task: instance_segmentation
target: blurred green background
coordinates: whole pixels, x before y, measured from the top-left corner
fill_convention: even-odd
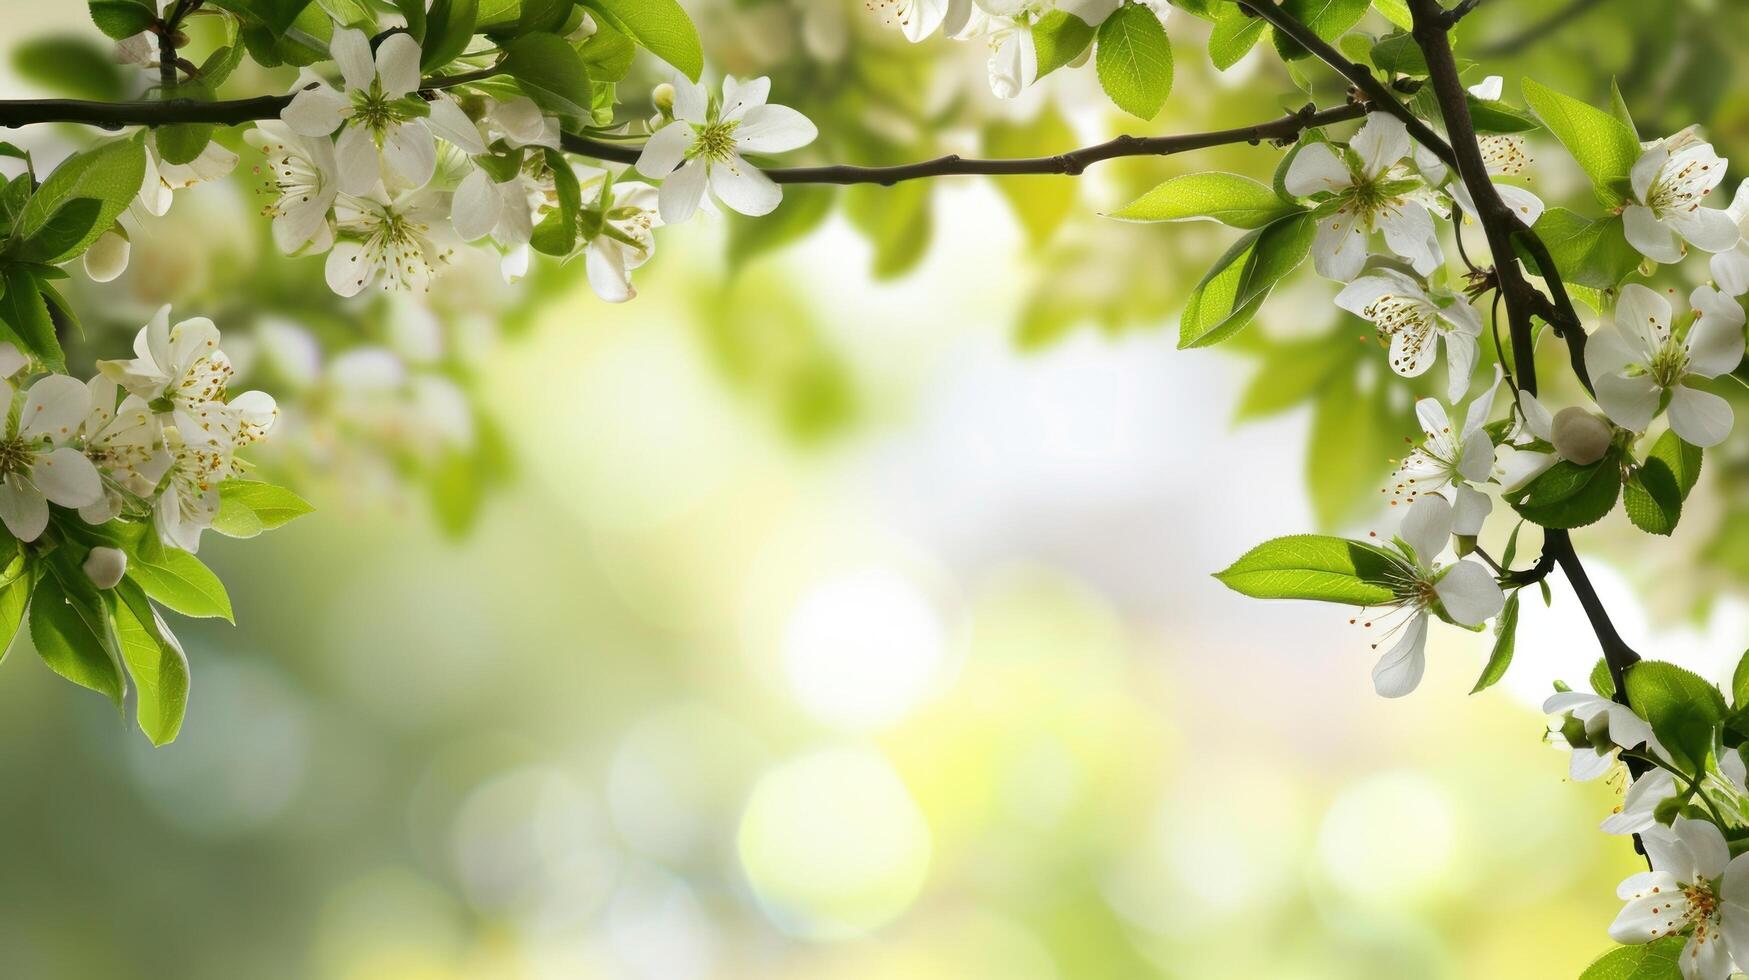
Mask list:
[[[118,355],[157,302],[216,318],[248,379],[281,397],[287,416],[262,464],[314,500],[318,514],[249,543],[215,539],[203,553],[230,585],[239,624],[178,623],[195,670],[191,711],[180,740],[155,751],[101,700],[54,678],[22,642],[0,669],[0,974],[33,978],[1229,978],[1571,977],[1606,946],[1615,882],[1637,867],[1629,845],[1594,831],[1620,787],[1567,784],[1565,755],[1541,743],[1538,705],[1553,678],[1582,679],[1597,653],[1569,594],[1526,607],[1515,669],[1498,689],[1467,697],[1489,638],[1439,635],[1423,688],[1400,703],[1373,696],[1366,635],[1341,610],[1255,604],[1207,576],[1261,538],[1311,528],[1388,528],[1375,493],[1412,426],[1405,392],[1381,386],[1382,355],[1328,304],[1332,286],[1303,275],[1232,354],[1173,350],[1177,306],[1228,237],[1213,226],[1126,226],[1098,217],[1166,175],[1214,167],[1267,178],[1278,152],[1242,146],[1103,167],[1087,177],[798,192],[765,222],[703,221],[664,233],[631,305],[602,305],[572,268],[504,287],[490,258],[450,272],[427,310],[378,298],[342,304],[321,289],[321,261],[273,255],[247,156],[234,181],[181,193],[169,217],[143,225],[126,278],[74,290],[89,329],[74,363]],[[1116,132],[1185,132],[1262,120],[1308,99],[1278,65],[1257,53],[1222,76],[1197,58],[1207,26],[1174,12],[1177,90],[1152,124],[1114,118],[1087,71],[1061,73],[1011,105],[990,98],[977,45],[907,45],[859,0],[690,1],[718,71],[775,76],[774,95],[820,122],[820,159],[878,163],[956,149],[1006,154],[1056,151]],[[1648,138],[1702,120],[1726,155],[1749,155],[1743,10],[1730,4],[1603,1],[1552,33],[1534,26],[1566,2],[1488,4],[1465,23],[1464,53],[1494,70],[1600,100],[1617,77]],[[1645,652],[1721,675],[1748,633],[1742,450],[1717,454],[1677,541],[1648,548],[1621,520],[1581,536],[1628,639]],[[30,59],[96,41],[81,4],[7,2],[5,94],[41,94]],[[1574,170],[1543,144],[1536,177],[1552,202],[1584,197]],[[90,134],[45,129],[11,136],[49,159]],[[94,93],[126,94],[141,83],[95,60]],[[236,92],[280,91],[290,79],[258,73],[234,80]],[[1323,103],[1342,93],[1313,71]]]

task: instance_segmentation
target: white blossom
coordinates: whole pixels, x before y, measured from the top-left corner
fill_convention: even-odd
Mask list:
[[[650,260],[656,247],[653,229],[661,224],[657,188],[637,181],[607,181],[605,172],[592,168],[579,167],[576,172],[584,189],[600,184],[601,192],[591,209],[597,217],[597,229],[584,246],[584,254],[587,276],[598,297],[612,303],[625,302],[637,296],[631,282],[632,272]]]
[[[1618,896],[1627,903],[1609,929],[1611,937],[1622,943],[1645,943],[1692,928],[1680,956],[1680,969],[1685,980],[1727,980],[1735,970],[1732,949],[1749,950],[1749,863],[1741,857],[1732,860],[1728,845],[1718,827],[1704,821],[1679,816],[1670,828],[1652,827],[1640,835],[1651,869],[1626,878],[1618,888]]]
[[[145,399],[130,393],[117,404],[121,386],[101,374],[87,383],[91,407],[78,435],[85,454],[102,476],[104,493],[97,501],[80,508],[80,515],[88,524],[102,524],[121,514],[131,500],[150,499],[172,461],[164,447],[161,424]]]
[[[659,208],[665,224],[683,223],[696,211],[707,187],[727,208],[752,216],[768,214],[781,202],[781,188],[743,158],[742,153],[766,154],[793,150],[811,143],[818,133],[813,123],[795,109],[766,103],[771,81],[763,77],[744,83],[725,77],[721,102],[713,101],[704,88],[682,77],[675,78],[674,120],[653,134],[644,147],[635,167],[646,177],[660,179]]]
[[[1416,416],[1427,438],[1408,455],[1395,473],[1392,504],[1411,503],[1422,494],[1451,489],[1454,507],[1453,532],[1469,536],[1477,535],[1492,508],[1492,500],[1474,485],[1488,481],[1494,466],[1494,445],[1485,427],[1502,376],[1497,368],[1494,384],[1472,401],[1464,414],[1462,427],[1455,429],[1444,405],[1432,397],[1416,401]]]
[[[1421,178],[1400,162],[1410,153],[1413,144],[1402,121],[1386,113],[1374,112],[1341,153],[1329,144],[1318,142],[1303,145],[1289,166],[1284,185],[1294,196],[1315,198],[1322,202],[1316,213],[1317,229],[1312,248],[1313,263],[1319,274],[1336,281],[1349,282],[1361,273],[1366,261],[1371,232],[1382,231],[1389,250],[1408,261],[1423,277],[1433,272],[1442,263],[1442,253],[1435,230],[1431,208],[1438,208],[1437,199]]]
[[[1738,229],[1738,241],[1730,248],[1713,255],[1710,260],[1710,270],[1719,289],[1727,295],[1739,297],[1749,293],[1749,241],[1744,240],[1749,231],[1749,178],[1740,183],[1731,203],[1725,212]]]
[[[330,214],[340,189],[332,142],[327,137],[302,137],[280,122],[264,121],[245,133],[244,139],[263,154],[266,171],[263,176],[275,200],[262,211],[271,221],[275,245],[288,254],[325,252],[333,245],[333,236]]]
[[[1717,156],[1711,144],[1686,131],[1648,145],[1635,162],[1629,175],[1634,200],[1623,209],[1624,229],[1629,244],[1647,257],[1662,263],[1676,263],[1683,257],[1683,242],[1714,254],[1734,248],[1742,237],[1736,222],[1725,211],[1702,206],[1705,199],[1725,177],[1727,161]]]
[[[43,532],[49,520],[49,503],[77,509],[93,503],[103,494],[100,476],[83,452],[73,446],[79,427],[89,409],[89,394],[84,384],[66,375],[47,375],[28,388],[18,412],[8,414],[4,437],[0,441],[0,520],[19,541],[35,541]],[[10,404],[14,391],[10,382],[0,382],[0,390]]]
[[[1744,312],[1738,302],[1707,286],[1697,287],[1690,299],[1699,315],[1684,336],[1673,333],[1670,301],[1648,287],[1634,282],[1622,288],[1612,324],[1604,325],[1590,339],[1585,348],[1586,367],[1595,386],[1598,404],[1615,423],[1638,433],[1646,430],[1667,394],[1671,429],[1694,446],[1709,447],[1722,442],[1732,427],[1733,415],[1730,404],[1718,395],[1689,386],[1688,380],[1713,378],[1733,370],[1744,357]]]
[[[1574,748],[1570,766],[1570,776],[1577,781],[1587,781],[1603,775],[1614,766],[1619,750],[1644,747],[1661,757],[1665,754],[1647,722],[1626,706],[1593,693],[1578,691],[1561,691],[1551,696],[1543,703],[1543,711],[1560,719],[1570,716],[1582,725],[1589,747]]]
[[[889,24],[897,25],[907,39],[913,42],[921,41],[939,31],[949,36],[957,35],[964,29],[973,9],[972,0],[872,0],[869,6]]]
[[[1336,305],[1374,323],[1381,339],[1389,344],[1388,360],[1393,371],[1405,377],[1416,377],[1428,371],[1436,360],[1441,340],[1445,344],[1448,368],[1448,401],[1458,401],[1468,390],[1483,326],[1478,312],[1460,296],[1435,297],[1409,276],[1388,268],[1379,268],[1356,280],[1336,296]]]
[[[1428,495],[1416,500],[1402,520],[1399,536],[1411,554],[1400,570],[1401,580],[1393,586],[1398,597],[1390,606],[1407,615],[1390,630],[1401,634],[1396,642],[1380,659],[1372,672],[1376,692],[1390,699],[1408,694],[1418,686],[1425,670],[1425,644],[1429,617],[1438,613],[1463,626],[1477,626],[1501,612],[1505,597],[1491,573],[1479,563],[1463,560],[1441,567],[1436,560],[1451,538],[1453,517],[1451,505],[1442,496]]]
[[[325,272],[329,286],[339,296],[351,296],[380,281],[383,289],[427,292],[437,267],[449,261],[454,252],[448,241],[445,203],[442,196],[426,188],[392,198],[376,194],[359,197],[341,196],[334,210],[340,238],[328,255]]]

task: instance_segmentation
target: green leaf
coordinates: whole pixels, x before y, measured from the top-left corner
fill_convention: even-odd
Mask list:
[[[1405,0],[1373,0],[1372,7],[1395,26],[1405,31],[1411,30],[1413,26],[1412,14]]]
[[[146,31],[157,18],[157,10],[148,0],[89,0],[89,10],[92,20],[101,32],[115,40],[122,40]]]
[[[1008,202],[1025,229],[1032,244],[1041,245],[1048,241],[1074,209],[1077,181],[1053,175],[1002,178],[994,184]],[[1027,122],[993,121],[985,127],[983,145],[988,154],[995,157],[1014,158],[1052,155],[1075,143],[1074,131],[1054,105],[1048,102],[1043,110]]]
[[[65,358],[56,335],[56,330],[43,294],[46,285],[38,280],[28,268],[20,265],[0,266],[0,281],[4,286],[0,298],[0,337],[14,343],[20,350],[38,358],[54,371],[65,371]]]
[[[183,615],[200,618],[218,617],[234,623],[230,600],[222,583],[217,576],[193,555],[177,549],[162,547],[149,530],[130,550],[126,577],[137,583],[151,599]]]
[[[1515,589],[1507,598],[1504,606],[1496,622],[1496,640],[1489,659],[1471,692],[1473,694],[1484,690],[1496,683],[1504,676],[1511,663],[1515,650],[1515,638],[1520,606],[1520,593]]]
[[[579,53],[588,68],[592,80],[599,82],[618,82],[627,75],[635,59],[636,46],[623,34],[604,22],[598,24],[595,32],[578,47]]]
[[[3,661],[15,641],[25,617],[31,594],[34,578],[22,553],[15,555],[0,577],[0,661]]]
[[[1615,695],[1615,686],[1613,676],[1606,658],[1600,657],[1595,663],[1588,677],[1588,682],[1594,693],[1603,698],[1614,699]]]
[[[1682,499],[1686,500],[1698,480],[1703,460],[1703,452],[1701,448],[1685,442],[1672,430],[1667,430],[1654,444],[1648,455],[1647,465],[1656,460],[1669,470],[1675,481]]]
[[[1616,79],[1612,77],[1610,84],[1611,94],[1611,102],[1610,106],[1611,114],[1627,128],[1638,139],[1638,130],[1629,108],[1620,90]]]
[[[50,668],[70,681],[104,695],[120,706],[125,684],[117,654],[108,610],[99,592],[64,548],[47,557],[44,572],[39,575],[29,606],[30,635],[39,655]]]
[[[1225,3],[1219,9],[1209,38],[1208,49],[1211,61],[1218,70],[1225,71],[1243,58],[1256,44],[1268,28],[1268,24],[1260,18],[1251,15],[1235,3]]]
[[[21,77],[66,97],[104,101],[117,101],[125,97],[125,82],[111,50],[82,37],[62,37],[57,36],[25,40],[13,50],[12,65]]]
[[[554,34],[537,32],[518,36],[506,44],[502,67],[541,108],[559,117],[568,129],[577,129],[590,124],[591,91],[587,70],[576,50],[562,38]]]
[[[159,128],[154,135],[154,141],[163,162],[174,164],[187,164],[198,158],[211,141],[216,127],[210,124],[178,124]]]
[[[516,27],[517,33],[542,32],[559,32],[575,6],[575,0],[522,0]]]
[[[1170,92],[1173,79],[1173,59],[1168,37],[1157,15],[1149,7],[1127,2],[1100,24],[1097,34],[1096,70],[1103,89],[1117,107],[1140,119],[1150,120],[1159,112]]]
[[[189,665],[183,649],[137,583],[125,579],[105,596],[114,621],[121,654],[137,692],[136,723],[156,746],[162,746],[176,739],[185,715],[189,692]]]
[[[1366,606],[1391,602],[1397,597],[1390,584],[1404,575],[1405,558],[1374,545],[1321,535],[1292,535],[1260,544],[1215,577],[1234,591],[1257,598],[1290,598]]]
[[[1096,35],[1096,28],[1070,13],[1060,10],[1052,10],[1041,17],[1031,28],[1036,55],[1036,77],[1041,78],[1055,70],[1076,61],[1087,49]]]
[[[1522,488],[1507,495],[1508,502],[1525,518],[1546,528],[1569,529],[1588,525],[1601,519],[1613,509],[1622,485],[1620,462],[1613,453],[1599,462],[1582,467],[1565,460],[1560,461]]]
[[[1300,209],[1281,200],[1270,187],[1249,178],[1224,172],[1199,172],[1172,178],[1158,185],[1131,203],[1111,213],[1110,217],[1125,221],[1153,222],[1207,219],[1234,227],[1249,229],[1259,228]]]
[[[108,228],[139,193],[145,170],[145,152],[142,134],[108,142],[91,150],[74,155],[57,167],[29,199],[15,231],[18,241],[9,251],[20,260],[56,265],[78,256]],[[85,231],[75,238],[67,238],[64,228],[51,229],[50,224],[63,209],[76,199],[94,199],[100,202]]]
[[[1630,475],[1623,486],[1623,501],[1624,509],[1631,521],[1642,530],[1652,534],[1671,535],[1681,516],[1683,497],[1674,475],[1665,462],[1654,458]]]
[[[1405,75],[1413,77],[1426,77],[1429,71],[1423,52],[1410,34],[1398,31],[1381,39],[1371,47],[1372,62],[1381,71],[1389,75]]]
[[[1533,229],[1546,247],[1564,281],[1599,289],[1613,289],[1640,267],[1641,255],[1626,241],[1623,219],[1618,214],[1592,220],[1564,208],[1548,208],[1539,218]],[[1542,274],[1533,261],[1525,256],[1532,270]]]
[[[1511,134],[1528,132],[1541,128],[1535,118],[1500,101],[1484,101],[1471,96],[1466,97],[1474,128],[1478,134]]]
[[[1681,980],[1680,960],[1688,937],[1677,935],[1664,937],[1648,944],[1621,946],[1597,959],[1581,975],[1579,980]]]
[[[677,0],[584,0],[585,5],[602,15],[608,24],[696,82],[703,70],[703,49],[695,26]]]
[[[1282,0],[1280,7],[1282,11],[1307,27],[1322,40],[1332,42],[1357,25],[1370,7],[1370,0]],[[1292,61],[1310,56],[1310,52],[1297,42],[1276,31],[1275,42],[1278,52],[1284,60]]]
[[[232,479],[219,484],[221,507],[212,525],[213,530],[234,538],[248,538],[278,527],[314,510],[308,502],[289,489],[261,482]]]
[[[1633,164],[1641,152],[1639,142],[1633,131],[1612,115],[1526,78],[1523,82],[1523,92],[1526,103],[1541,121],[1561,142],[1590,178],[1599,202],[1611,207],[1621,204]]]
[[[1628,667],[1625,677],[1627,699],[1637,714],[1645,718],[1676,766],[1689,774],[1702,774],[1712,748],[1715,732],[1728,712],[1723,697],[1715,686],[1691,671],[1663,661],[1643,661]]]
[[[1249,322],[1275,283],[1304,261],[1316,229],[1309,212],[1295,212],[1247,234],[1221,257],[1194,289],[1180,318],[1179,349],[1208,346],[1229,338]]]
[[[478,13],[478,0],[435,0],[425,16],[425,32],[421,50],[421,70],[427,72],[447,66],[465,51],[475,32]]]
[[[1733,674],[1732,687],[1732,704],[1739,709],[1749,705],[1749,650],[1739,660]]]

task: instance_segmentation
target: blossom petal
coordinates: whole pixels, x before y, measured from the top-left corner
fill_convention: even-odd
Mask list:
[[[1447,612],[1457,623],[1467,626],[1478,625],[1499,614],[1504,604],[1504,595],[1491,572],[1479,563],[1468,561],[1459,561],[1451,567],[1435,586],[1435,591]]]
[[[637,170],[645,176],[654,179],[665,179],[686,161],[686,153],[694,141],[694,130],[689,124],[678,122],[669,124],[653,134],[645,144],[635,165]]]
[[[621,250],[614,247],[617,243],[607,242],[595,242],[586,251],[586,270],[588,279],[597,296],[605,302],[616,303],[626,302],[635,296]]]
[[[741,82],[730,76],[725,76],[723,83],[723,99],[720,116],[723,121],[741,120],[750,110],[766,105],[771,87],[771,79],[764,76]]]
[[[1528,190],[1515,185],[1497,182],[1494,187],[1501,199],[1527,227],[1534,225],[1543,213],[1546,207],[1542,199],[1537,195]]]
[[[329,252],[325,265],[326,280],[333,293],[343,297],[350,297],[360,292],[376,278],[379,271],[366,260],[364,245],[354,241],[341,241]]]
[[[330,54],[340,69],[347,88],[356,91],[369,91],[377,74],[368,36],[363,31],[353,28],[338,28],[334,31],[330,45]]]
[[[20,434],[32,442],[45,436],[58,445],[71,438],[90,412],[90,392],[85,383],[66,375],[49,375],[34,383],[27,393],[20,417]]]
[[[1685,441],[1700,448],[1707,448],[1720,444],[1729,434],[1734,422],[1733,410],[1728,402],[1720,396],[1684,385],[1678,385],[1672,389],[1669,410],[1670,427]]]
[[[420,72],[421,52],[419,43],[409,34],[397,32],[384,39],[376,53],[376,77],[381,81],[384,97],[391,99],[401,98],[415,91],[420,86]]]
[[[49,512],[47,503],[40,491],[24,483],[18,474],[10,474],[0,484],[0,521],[14,537],[24,542],[34,541],[42,534],[48,522]]]
[[[1403,122],[1394,116],[1383,112],[1368,113],[1366,122],[1350,141],[1350,147],[1360,158],[1363,171],[1369,178],[1376,178],[1410,152],[1412,141]]]
[[[1465,479],[1477,483],[1486,481],[1491,473],[1494,457],[1493,444],[1488,432],[1479,428],[1471,432],[1463,444],[1458,465],[1459,474]]]
[[[735,131],[736,146],[743,153],[771,153],[788,151],[810,144],[818,135],[817,127],[805,115],[794,109],[779,105],[762,105],[750,109],[741,125]]]
[[[1648,201],[1654,182],[1670,158],[1670,148],[1661,142],[1646,149],[1636,160],[1631,169],[1630,182],[1636,199],[1643,203]]]
[[[357,196],[370,193],[381,179],[380,155],[377,147],[369,132],[361,126],[351,125],[343,129],[335,147],[339,188],[346,193]]]
[[[1624,338],[1630,341],[1644,357],[1639,363],[1647,362],[1656,356],[1669,334],[1672,312],[1670,303],[1665,296],[1641,284],[1635,283],[1623,287],[1616,308],[1615,321]]]
[[[1710,261],[1710,271],[1719,288],[1728,295],[1736,297],[1749,293],[1749,244],[1740,244],[1733,249],[1715,254]]]
[[[1429,275],[1441,265],[1443,255],[1431,214],[1419,203],[1409,202],[1385,210],[1378,216],[1378,223],[1391,250],[1398,255],[1409,260],[1415,271],[1424,276]]]
[[[1594,379],[1613,374],[1619,374],[1632,365],[1645,363],[1650,358],[1625,336],[1622,329],[1615,324],[1605,324],[1589,337],[1585,349],[1585,360],[1588,374]],[[1539,434],[1541,438],[1548,439],[1548,434]],[[1542,414],[1546,419],[1548,415],[1545,409]]]
[[[1475,337],[1466,333],[1451,331],[1444,335],[1448,366],[1448,398],[1454,403],[1460,400],[1468,391],[1479,346]]]
[[[1719,828],[1707,821],[1678,816],[1672,824],[1672,829],[1688,849],[1698,875],[1708,879],[1715,878],[1723,874],[1730,860],[1729,848]]]
[[[782,198],[782,189],[757,168],[736,156],[732,156],[728,161],[715,164],[709,168],[710,188],[717,198],[730,209],[748,216],[762,216],[775,210]]]
[[[436,145],[431,131],[424,124],[409,122],[391,128],[386,132],[382,149],[382,157],[390,174],[396,177],[398,185],[408,188],[422,187],[431,180],[436,168]]]
[[[1691,245],[1703,251],[1714,253],[1724,252],[1736,246],[1743,237],[1738,226],[1723,210],[1702,207],[1689,210],[1677,210],[1667,215],[1666,219],[1671,228]]]
[[[1345,206],[1334,213],[1318,220],[1318,226],[1312,247],[1312,256],[1315,269],[1323,277],[1340,282],[1352,281],[1363,270],[1367,256],[1367,236],[1355,210]]]
[[[1454,513],[1453,528],[1454,533],[1467,536],[1479,535],[1493,507],[1492,498],[1473,487],[1461,484],[1456,487],[1456,500],[1453,509]]]
[[[103,497],[102,481],[95,467],[81,450],[65,447],[37,457],[31,468],[31,479],[49,501],[64,507],[77,508],[94,504]]]
[[[1721,915],[1721,931],[1727,944],[1733,949],[1749,952],[1749,855],[1740,855],[1730,861],[1725,870],[1720,887]]]
[[[1327,143],[1311,143],[1303,146],[1295,155],[1284,178],[1284,184],[1289,193],[1297,197],[1305,197],[1320,193],[1337,193],[1352,186],[1353,178],[1347,166]]]
[[[702,161],[692,160],[687,162],[663,181],[659,191],[659,207],[663,222],[670,225],[682,223],[690,218],[697,210],[705,192],[708,181],[706,166]]]
[[[1716,290],[1703,286],[1694,291],[1690,302],[1702,313],[1688,334],[1687,345],[1689,352],[1688,374],[1711,378],[1733,371],[1741,362],[1745,352],[1744,311],[1737,301]]]
[[[1649,208],[1639,205],[1629,205],[1623,210],[1624,232],[1629,244],[1642,254],[1660,263],[1671,264],[1681,261],[1682,253],[1675,232],[1669,227]]]
[[[1649,425],[1657,410],[1661,389],[1650,377],[1643,375],[1602,374],[1593,377],[1596,400],[1607,416],[1618,425],[1636,432],[1643,432]]]
[[[1418,614],[1403,627],[1403,635],[1379,660],[1371,673],[1376,692],[1382,697],[1395,698],[1409,694],[1419,685],[1425,670],[1425,644],[1427,628],[1427,616]]]
[[[424,121],[424,125],[437,137],[460,149],[471,156],[484,155],[487,149],[477,126],[454,100],[447,97],[440,97],[429,103],[430,114]]]
[[[333,133],[343,122],[350,104],[344,97],[330,88],[320,85],[301,90],[295,94],[290,103],[281,111],[280,118],[292,131],[300,135],[312,137],[325,136]]]
[[[1444,551],[1450,537],[1453,519],[1451,505],[1440,495],[1427,495],[1417,499],[1401,522],[1398,535],[1414,550],[1417,563],[1424,569],[1429,568],[1440,553]]]

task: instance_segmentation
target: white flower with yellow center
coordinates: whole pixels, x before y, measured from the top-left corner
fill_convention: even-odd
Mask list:
[[[1629,173],[1634,200],[1622,211],[1627,242],[1644,255],[1661,264],[1681,261],[1684,242],[1709,253],[1725,252],[1735,246],[1741,237],[1737,224],[1726,211],[1703,206],[1705,200],[1726,175],[1727,161],[1717,156],[1711,144],[1701,140],[1690,129],[1647,145]]]
[[[1698,287],[1689,298],[1698,315],[1684,335],[1672,331],[1672,306],[1664,296],[1639,283],[1622,287],[1612,324],[1601,327],[1590,339],[1585,348],[1586,367],[1595,386],[1597,403],[1614,423],[1638,433],[1646,430],[1667,396],[1671,429],[1686,442],[1703,448],[1717,445],[1729,434],[1734,420],[1731,406],[1724,398],[1688,385],[1690,379],[1711,379],[1734,370],[1745,356],[1744,311],[1737,301],[1710,287]]]
[[[1416,377],[1428,371],[1436,361],[1441,340],[1445,344],[1448,367],[1448,400],[1456,402],[1467,392],[1483,327],[1479,313],[1466,301],[1457,296],[1434,297],[1416,280],[1392,269],[1380,268],[1354,281],[1336,296],[1336,305],[1375,324],[1381,341],[1388,343],[1391,370],[1405,377]]]
[[[374,194],[361,197],[343,196],[336,202],[335,214],[340,238],[328,256],[325,269],[328,286],[337,294],[347,298],[379,282],[384,290],[400,290],[419,293],[427,292],[437,268],[451,260],[454,250],[449,241],[444,197],[427,189],[390,198]]]
[[[39,380],[20,396],[9,381],[0,383],[5,405],[12,405],[0,443],[0,521],[19,541],[30,542],[40,537],[49,522],[49,503],[70,508],[82,508],[99,500],[103,491],[100,475],[84,453],[74,446],[80,425],[89,409],[89,394],[84,384],[66,375],[49,375]]]
[[[1494,464],[1494,444],[1485,426],[1502,377],[1497,368],[1494,384],[1470,403],[1461,428],[1455,428],[1444,405],[1430,397],[1416,401],[1416,414],[1426,439],[1406,457],[1394,475],[1394,483],[1390,490],[1392,504],[1413,503],[1421,494],[1451,489],[1454,507],[1453,529],[1456,534],[1470,536],[1478,534],[1492,507],[1492,500],[1475,485],[1488,481]]]
[[[80,509],[80,515],[88,524],[102,524],[121,514],[131,502],[150,499],[172,462],[169,452],[164,448],[162,428],[157,414],[137,395],[129,394],[117,404],[121,388],[112,380],[100,375],[87,383],[92,407],[78,433],[86,455],[103,478],[104,493],[99,500]]]
[[[1479,563],[1463,560],[1442,567],[1436,560],[1450,541],[1453,517],[1451,505],[1442,496],[1430,495],[1418,499],[1409,509],[1400,526],[1399,545],[1406,552],[1394,570],[1392,588],[1397,597],[1389,607],[1405,616],[1386,631],[1387,635],[1402,633],[1397,642],[1380,658],[1372,673],[1376,692],[1386,698],[1406,696],[1418,686],[1425,670],[1425,645],[1429,618],[1436,615],[1462,626],[1475,627],[1500,613],[1505,597],[1491,573]]]
[[[340,189],[332,141],[325,137],[302,137],[280,122],[262,121],[243,135],[246,141],[263,154],[265,170],[257,168],[274,200],[263,209],[263,215],[270,218],[275,245],[286,254],[323,253],[334,244],[330,213]]]
[[[889,25],[896,25],[907,39],[918,43],[938,31],[950,37],[958,34],[964,29],[973,9],[972,0],[871,0],[869,7]]]
[[[1688,934],[1679,961],[1684,980],[1727,980],[1735,970],[1732,950],[1749,951],[1749,862],[1741,856],[1732,860],[1728,844],[1716,825],[1679,816],[1669,828],[1658,826],[1642,831],[1641,838],[1651,869],[1626,878],[1618,888],[1618,896],[1627,903],[1609,929],[1611,937],[1621,943],[1646,943],[1675,934]]]
[[[605,171],[587,167],[576,167],[576,172],[587,196],[597,187],[594,203],[586,207],[583,217],[584,253],[587,276],[598,297],[610,303],[626,302],[637,295],[631,281],[632,272],[649,261],[655,249],[654,229],[661,224],[657,188],[635,181],[610,181]]]
[[[742,157],[744,153],[765,154],[793,150],[811,143],[818,133],[813,123],[795,109],[767,103],[771,80],[762,77],[743,83],[729,77],[724,79],[721,102],[712,99],[704,88],[683,77],[675,78],[674,120],[654,133],[644,147],[635,168],[646,177],[661,180],[659,207],[664,223],[677,225],[694,215],[707,189],[728,208],[753,217],[770,213],[781,202],[781,188]]]
[[[1408,261],[1424,277],[1439,267],[1443,258],[1432,217],[1439,201],[1420,176],[1401,164],[1413,146],[1403,122],[1388,114],[1374,111],[1344,151],[1323,142],[1303,144],[1285,174],[1285,186],[1292,195],[1317,200],[1317,228],[1312,247],[1313,265],[1321,276],[1346,283],[1361,273],[1366,261],[1371,233],[1380,230],[1390,251]]]
[[[136,357],[129,361],[99,361],[99,372],[145,402],[146,406],[182,432],[182,438],[189,443],[229,447],[239,438],[235,421],[225,405],[226,386],[236,372],[219,346],[221,334],[210,319],[198,316],[170,325],[170,306],[163,306],[137,334],[134,345]]]

